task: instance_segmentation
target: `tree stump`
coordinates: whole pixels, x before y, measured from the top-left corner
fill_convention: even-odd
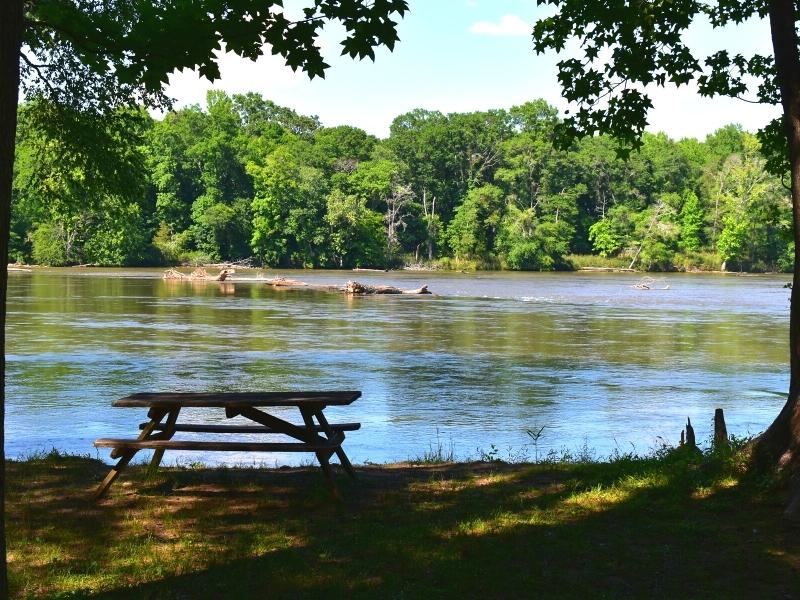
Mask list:
[[[729,448],[729,442],[723,409],[718,407],[715,411],[714,420],[714,449]]]
[[[690,450],[697,450],[695,434],[693,427],[691,424],[690,418],[687,417],[687,423],[685,431],[686,435],[686,439],[685,444]]]

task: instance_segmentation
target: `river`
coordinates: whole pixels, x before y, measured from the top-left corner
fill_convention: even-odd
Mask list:
[[[780,411],[788,384],[788,276],[745,276],[710,274],[672,274],[656,277],[655,290],[633,289],[641,275],[600,273],[357,273],[341,271],[263,272],[264,277],[281,274],[315,283],[342,283],[348,279],[414,288],[426,283],[435,295],[350,297],[338,293],[273,289],[256,279],[257,271],[239,271],[234,283],[164,281],[160,270],[40,269],[8,274],[6,453],[13,458],[53,448],[108,459],[108,451],[96,451],[91,444],[96,437],[128,437],[136,433],[144,411],[110,407],[113,399],[138,391],[359,389],[364,396],[349,407],[326,410],[330,420],[362,422],[362,430],[349,434],[344,446],[354,463],[415,459],[439,448],[460,458],[491,456],[504,459],[583,449],[604,457],[615,450],[645,452],[663,442],[676,443],[687,416],[691,418],[701,442],[709,438],[714,408],[724,407],[730,433],[742,436],[762,431]],[[308,455],[166,454],[165,462],[296,464],[309,461]],[[535,449],[526,430],[545,427]],[[194,418],[224,420],[224,415],[194,413]]]

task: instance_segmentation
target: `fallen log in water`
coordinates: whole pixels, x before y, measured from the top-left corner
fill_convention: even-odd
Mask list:
[[[265,283],[278,288],[305,289],[342,292],[347,294],[356,295],[393,294],[405,294],[412,295],[431,294],[426,285],[424,285],[419,288],[408,290],[404,290],[393,286],[383,285],[379,285],[375,286],[363,284],[356,281],[349,281],[342,285],[335,285],[313,284],[297,280],[281,277],[265,280]]]
[[[210,281],[224,282],[233,271],[231,270],[223,269],[218,275],[214,276],[210,275],[203,267],[200,267],[188,275],[174,269],[168,269],[164,272],[163,279],[170,280]]]
[[[670,290],[670,285],[665,285],[661,287],[655,287],[657,283],[663,282],[664,278],[661,278],[657,280],[649,276],[644,276],[640,281],[630,287],[639,290]]]
[[[430,294],[426,285],[416,289],[408,290],[403,290],[392,286],[382,285],[374,286],[362,284],[356,281],[348,281],[345,285],[343,291],[349,294],[425,294]]]

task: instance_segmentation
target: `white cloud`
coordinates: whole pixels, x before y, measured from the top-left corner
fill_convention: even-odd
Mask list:
[[[473,34],[495,36],[512,36],[531,35],[532,26],[516,15],[503,15],[497,23],[488,21],[477,21],[470,26],[469,31]]]
[[[212,82],[201,76],[194,70],[185,70],[171,74],[165,92],[174,99],[176,109],[196,102],[204,107],[206,92],[211,89],[223,90],[230,94],[243,93],[257,91],[270,98],[281,92],[285,92],[303,86],[309,78],[300,71],[293,72],[280,57],[266,53],[254,62],[225,51],[218,53],[218,62],[222,78]]]

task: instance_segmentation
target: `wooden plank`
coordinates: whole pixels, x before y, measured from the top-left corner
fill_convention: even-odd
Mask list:
[[[325,439],[314,431],[302,426],[295,425],[284,420],[254,408],[250,407],[243,407],[239,412],[242,416],[262,425],[271,428],[277,433],[284,434],[307,443],[324,443]],[[229,411],[230,410],[226,410],[226,415]]]
[[[135,449],[124,454],[117,464],[112,468],[96,490],[93,499],[98,500],[106,494],[111,485],[128,464],[137,452]]]
[[[258,433],[262,434],[275,433],[282,433],[272,428],[259,425],[255,426],[243,425],[224,425],[183,423],[185,424],[176,424],[173,431],[180,432],[211,433]],[[361,428],[361,423],[340,423],[328,425],[332,431],[355,431]],[[166,425],[156,425],[155,431],[165,431]],[[321,432],[325,431],[323,426],[318,425],[313,429],[317,432]],[[149,423],[141,423],[138,428],[143,429]]]
[[[333,452],[343,438],[340,433],[341,437],[337,437],[329,442],[322,443],[288,442],[229,442],[182,440],[168,440],[150,439],[142,440],[105,438],[97,439],[94,443],[94,447],[111,447],[123,450],[160,449],[183,450],[212,451],[245,451],[260,452],[264,451],[285,452]]]
[[[142,427],[139,428],[142,430],[137,439],[144,439],[150,436],[155,429],[160,423],[161,419],[167,414],[167,410],[160,408],[151,408],[148,412],[148,416],[152,419]],[[118,458],[123,454],[117,449],[113,449],[111,453],[111,458]]]
[[[168,408],[177,406],[184,407],[218,407],[241,406],[313,406],[348,405],[361,396],[361,391],[295,391],[293,392],[217,392],[183,393],[156,392],[152,393],[136,393],[114,401],[112,405],[116,407],[151,407]]]

